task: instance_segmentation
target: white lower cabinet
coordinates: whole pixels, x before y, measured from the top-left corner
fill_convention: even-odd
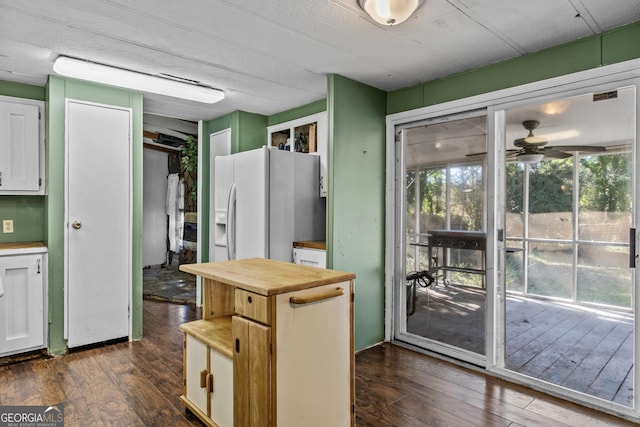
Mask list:
[[[217,340],[207,338],[211,332],[216,330],[221,325],[210,322],[196,321],[184,325],[184,362],[185,376],[183,400],[187,407],[208,425],[220,427],[233,427],[233,363],[229,353],[230,348],[223,350],[225,354],[220,351]],[[230,318],[222,321],[222,329],[230,328]]]
[[[46,252],[19,254],[12,254],[4,255],[8,252],[0,249],[0,357],[26,352],[46,347],[46,294],[45,290],[46,276]]]

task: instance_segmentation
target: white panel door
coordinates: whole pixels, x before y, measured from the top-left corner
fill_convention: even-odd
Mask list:
[[[130,143],[131,113],[130,109],[85,103],[68,100],[66,114],[67,173],[66,180],[67,191],[66,232],[67,336],[69,348],[129,336],[129,306],[131,270]]]

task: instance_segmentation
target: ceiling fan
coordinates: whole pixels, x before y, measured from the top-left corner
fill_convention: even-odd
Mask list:
[[[514,140],[514,146],[519,149],[508,149],[506,155],[507,159],[514,159],[521,162],[528,163],[533,163],[541,161],[545,158],[552,159],[562,159],[571,157],[573,152],[583,151],[594,152],[601,152],[607,150],[601,146],[572,145],[562,146],[546,146],[548,140],[544,137],[534,135],[533,130],[539,126],[540,122],[536,120],[526,120],[521,123],[525,129],[529,131],[526,137]],[[487,153],[473,153],[466,156],[484,155]]]

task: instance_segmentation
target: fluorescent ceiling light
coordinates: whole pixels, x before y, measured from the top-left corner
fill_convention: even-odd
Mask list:
[[[210,104],[218,102],[224,99],[224,91],[212,88],[151,75],[72,58],[61,56],[56,59],[53,68],[54,72],[63,76],[105,84],[139,91],[152,93]]]
[[[396,25],[401,23],[408,19],[424,2],[424,0],[358,0],[360,7],[371,16],[372,19],[378,23],[387,26]]]

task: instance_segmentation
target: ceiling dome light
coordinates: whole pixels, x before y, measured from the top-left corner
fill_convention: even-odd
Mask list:
[[[405,21],[424,3],[424,0],[358,0],[359,6],[370,15],[373,20],[382,25],[388,26],[397,25]]]

